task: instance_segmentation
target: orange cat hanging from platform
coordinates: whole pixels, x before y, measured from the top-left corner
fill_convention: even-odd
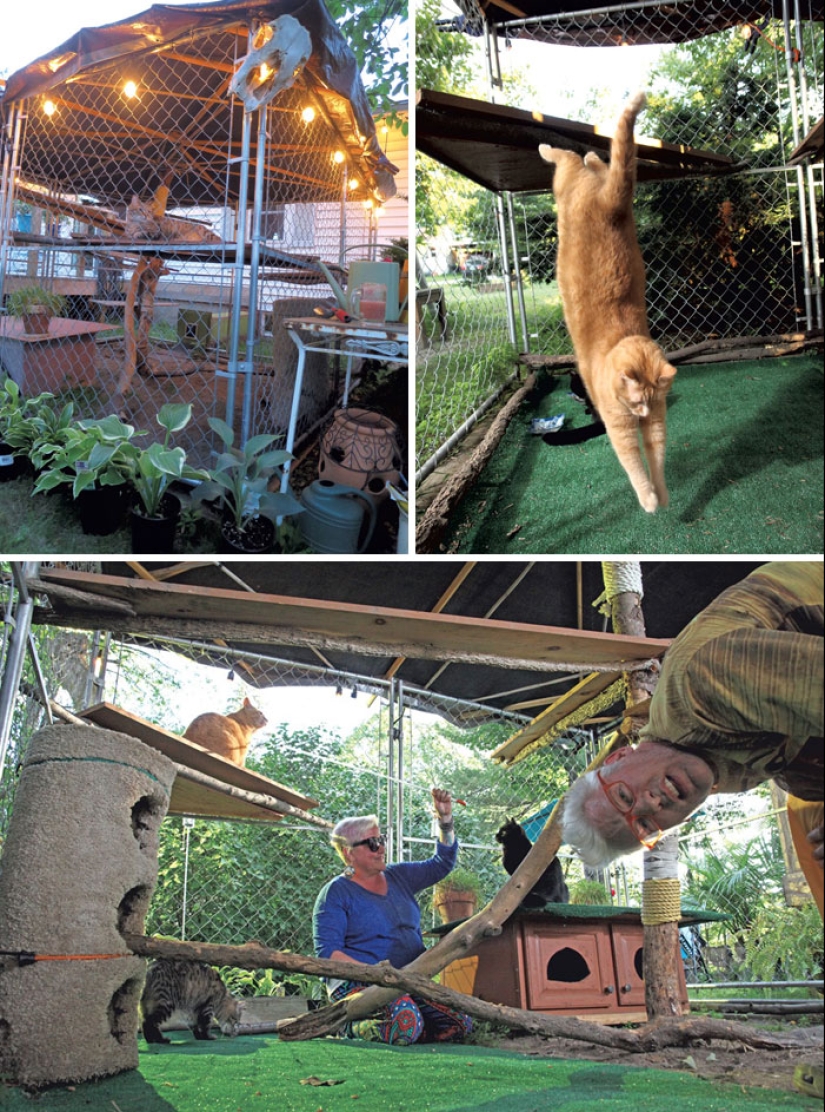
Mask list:
[[[635,120],[646,102],[640,93],[625,106],[613,137],[609,167],[592,151],[583,158],[574,152],[540,145],[540,157],[554,165],[553,190],[557,202],[559,243],[557,273],[566,322],[573,344],[581,378],[642,507],[651,514],[669,502],[664,473],[666,437],[666,396],[676,373],[657,344],[650,338],[645,303],[645,270],[637,239],[632,203],[636,174],[636,154],[633,132]]]

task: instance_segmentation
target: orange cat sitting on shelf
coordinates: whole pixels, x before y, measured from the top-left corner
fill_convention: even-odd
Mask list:
[[[213,712],[208,712],[196,717],[185,730],[183,737],[194,742],[242,767],[244,766],[252,734],[267,724],[267,718],[246,697],[241,708],[227,715]]]

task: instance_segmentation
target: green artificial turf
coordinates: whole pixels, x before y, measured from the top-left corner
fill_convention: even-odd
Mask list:
[[[52,1089],[31,1097],[16,1088],[0,1087],[0,1106],[6,1112],[38,1109],[44,1112],[344,1112],[499,1112],[602,1112],[773,1112],[778,1109],[805,1108],[811,1103],[791,1089],[791,1065],[788,1069],[788,1092],[712,1083],[686,1073],[598,1063],[535,1058],[471,1046],[421,1046],[398,1048],[329,1039],[287,1044],[272,1036],[255,1036],[197,1044],[188,1034],[177,1034],[172,1046],[149,1048],[141,1041],[139,1069],[97,1082]],[[315,1087],[300,1082],[312,1077],[341,1084]]]
[[[671,505],[653,515],[644,513],[605,435],[575,445],[551,444],[529,433],[530,418],[565,413],[567,431],[590,424],[583,406],[569,398],[569,376],[552,377],[541,372],[535,389],[522,405],[478,481],[453,514],[441,547],[451,552],[507,554],[566,553],[669,553],[814,554],[823,552],[823,481],[822,358],[815,354],[754,361],[681,366],[669,397],[667,471]]]

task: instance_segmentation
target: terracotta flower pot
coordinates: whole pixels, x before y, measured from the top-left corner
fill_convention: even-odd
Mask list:
[[[433,905],[444,924],[471,917],[477,909],[477,900],[474,892],[470,891],[451,890],[447,892],[436,892],[433,901]]]

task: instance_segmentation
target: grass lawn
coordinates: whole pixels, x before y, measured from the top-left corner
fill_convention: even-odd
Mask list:
[[[102,1081],[54,1088],[32,1098],[15,1088],[0,1088],[0,1107],[6,1112],[190,1112],[372,1112],[583,1112],[735,1112],[764,1112],[813,1106],[799,1093],[763,1090],[741,1085],[717,1084],[686,1073],[578,1060],[538,1058],[474,1046],[419,1046],[398,1048],[328,1038],[290,1044],[266,1035],[211,1042],[195,1042],[188,1033],[177,1035],[173,1046],[148,1048],[141,1040],[139,1068]],[[308,1084],[310,1077],[334,1085]]]
[[[569,446],[528,434],[530,418],[565,413],[567,430],[590,424],[582,406],[569,399],[567,377],[540,376],[536,389],[525,401],[477,483],[455,511],[442,543],[449,552],[515,554],[525,553],[756,554],[815,554],[823,552],[823,489],[822,360],[817,354],[774,359],[680,367],[671,393],[668,415],[668,482],[671,506],[652,515],[643,512],[605,435]]]

